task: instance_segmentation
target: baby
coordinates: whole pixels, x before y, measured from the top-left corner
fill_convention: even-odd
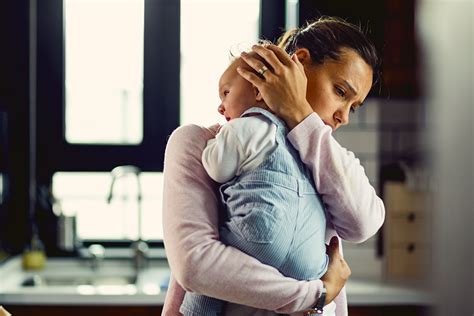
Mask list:
[[[268,111],[258,90],[238,74],[237,67],[249,67],[238,57],[230,65],[221,76],[219,83],[219,94],[222,102],[218,109],[228,122],[220,128],[215,138],[208,141],[202,155],[203,166],[212,179],[221,184],[219,191],[227,212],[227,218],[220,230],[220,239],[226,244],[237,248],[265,263],[276,268],[284,275],[295,279],[308,280],[319,279],[326,272],[329,260],[326,254],[325,240],[326,222],[325,212],[319,195],[314,187],[311,173],[301,160],[298,153],[286,138],[288,131],[283,121]],[[179,311],[185,315],[218,315],[222,313],[223,304],[220,300],[187,292]]]

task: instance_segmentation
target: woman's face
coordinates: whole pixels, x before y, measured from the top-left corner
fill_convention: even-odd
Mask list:
[[[309,63],[305,64],[305,71],[307,78],[307,99],[314,111],[318,114],[325,124],[331,127],[335,131],[338,127],[349,124],[349,112],[354,111],[361,105],[371,89],[373,72],[370,66],[352,49],[342,48],[339,60],[328,59],[322,64],[315,64]]]

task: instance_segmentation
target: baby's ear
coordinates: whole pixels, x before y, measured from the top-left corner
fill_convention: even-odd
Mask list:
[[[255,99],[258,102],[262,102],[263,100],[263,98],[260,92],[257,87],[254,86],[253,89],[254,89]]]

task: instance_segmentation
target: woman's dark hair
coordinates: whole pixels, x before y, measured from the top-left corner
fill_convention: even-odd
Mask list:
[[[323,64],[325,59],[329,58],[335,60],[339,60],[342,48],[347,48],[352,49],[357,52],[366,63],[372,68],[374,76],[373,80],[373,84],[377,83],[380,77],[380,63],[375,46],[366,36],[360,27],[336,17],[322,17],[317,20],[312,22],[308,22],[306,26],[296,29],[290,30],[283,34],[278,41],[278,46],[284,49],[290,55],[300,48],[305,48],[309,50],[313,62],[317,64]]]

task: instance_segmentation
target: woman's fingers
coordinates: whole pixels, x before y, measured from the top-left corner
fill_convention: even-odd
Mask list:
[[[331,260],[337,260],[342,259],[339,248],[339,241],[338,237],[334,236],[333,236],[330,241],[329,245],[327,245],[327,253]]]
[[[269,67],[267,67],[263,61],[258,59],[257,57],[251,54],[244,52],[241,55],[242,59],[253,69],[254,69],[256,73],[261,74],[259,75],[263,77],[265,74],[265,72],[271,71],[273,70],[273,66],[269,65]]]
[[[252,51],[259,55],[272,69],[277,75],[281,72],[282,64],[284,65],[275,54],[273,51],[264,46],[260,45],[255,45],[252,47]]]
[[[273,53],[278,59],[281,63],[287,66],[290,66],[292,63],[292,61],[290,57],[287,52],[283,49],[275,45],[271,44],[268,44],[264,46],[264,47],[273,52]]]
[[[237,70],[240,75],[260,90],[262,84],[265,79],[262,78],[257,75],[251,71],[248,70],[242,67],[237,67]]]
[[[254,55],[244,52],[241,55],[242,59],[252,68],[263,77],[266,71],[270,71],[277,75],[282,74],[284,67],[291,67],[296,64],[299,69],[304,72],[304,67],[299,61],[296,55],[290,56],[282,49],[274,45],[270,44],[264,45],[254,45],[251,50],[258,55],[263,61],[258,58]]]
[[[291,57],[291,58],[299,69],[304,73],[304,66],[300,61],[296,54],[293,54]]]
[[[264,65],[268,65],[271,71],[278,75],[282,74],[285,67],[290,67],[294,65],[294,63],[291,59],[289,55],[282,49],[274,45],[270,44],[263,45],[254,45],[251,50],[258,55],[265,62],[263,62],[256,57],[245,53],[242,54],[242,56],[247,63],[254,69],[258,72]]]

